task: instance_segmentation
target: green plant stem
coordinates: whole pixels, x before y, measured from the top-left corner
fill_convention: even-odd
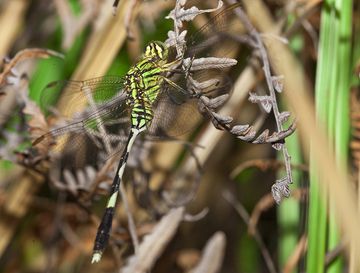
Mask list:
[[[324,272],[326,244],[326,218],[327,212],[326,203],[324,197],[321,193],[319,186],[319,175],[317,171],[316,162],[314,162],[312,153],[310,156],[310,176],[309,199],[308,244],[306,272],[315,272],[320,273]],[[329,109],[331,105],[331,97],[329,93],[331,81],[331,72],[329,71],[333,46],[334,45],[328,41],[332,41],[331,10],[329,7],[331,7],[333,0],[327,0],[322,9],[321,20],[318,62],[316,75],[315,98],[316,111],[319,125],[325,124],[329,116]]]
[[[336,155],[337,163],[341,167],[346,168],[347,164],[349,137],[349,103],[351,54],[351,24],[352,4],[352,0],[326,0],[323,5],[320,34],[319,56],[316,79],[316,108],[319,120],[325,124],[327,129],[328,135],[334,146],[328,148],[333,149]],[[325,253],[335,248],[340,243],[340,238],[337,224],[333,213],[331,201],[329,199],[329,220],[327,230],[326,217],[327,207],[321,205],[325,199],[320,194],[317,184],[316,166],[312,161],[311,168],[311,174],[309,216],[309,243],[307,259],[307,272],[324,272],[324,261]],[[343,272],[343,261],[339,257],[328,267],[327,272],[334,273]]]

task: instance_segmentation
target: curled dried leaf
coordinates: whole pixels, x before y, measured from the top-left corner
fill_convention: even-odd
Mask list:
[[[273,148],[278,151],[279,151],[283,148],[284,144],[282,143],[278,143],[280,142],[272,144],[272,148]]]
[[[236,125],[231,128],[230,133],[235,134],[233,135],[237,135],[239,136],[244,134],[245,133],[246,135],[246,131],[250,130],[250,125],[246,124],[244,125]]]
[[[177,34],[173,31],[168,31],[168,37],[166,41],[165,42],[166,45],[170,47],[174,46],[177,44],[184,45],[186,44],[186,40],[185,39],[187,34],[187,30],[182,30],[178,36],[175,35]]]
[[[211,9],[201,10],[194,6],[188,9],[183,8],[187,1],[182,1],[177,3],[180,3],[170,12],[168,16],[164,17],[167,19],[172,19],[178,28],[182,28],[183,26],[183,22],[186,21],[191,21],[197,16],[204,13],[208,13],[213,12],[219,9],[223,6],[223,2],[222,1],[218,1],[218,6],[215,8]]]
[[[274,132],[273,134],[268,137],[267,142],[270,143],[274,143],[279,142],[285,139],[285,138],[289,136],[295,131],[296,127],[296,123],[294,121],[289,127],[288,129],[278,132]]]
[[[198,90],[204,90],[212,86],[216,86],[218,84],[220,80],[216,78],[208,79],[209,80],[199,81],[195,80],[192,76],[189,76],[189,84]]]
[[[215,112],[211,112],[211,114],[213,117],[214,118],[221,124],[230,124],[233,120],[233,118],[229,116],[223,116]]]
[[[272,109],[273,103],[274,103],[271,97],[270,96],[266,96],[256,95],[255,93],[251,92],[250,91],[249,97],[249,101],[253,103],[259,103],[265,111],[266,113],[270,113]]]
[[[272,76],[272,82],[275,89],[278,93],[281,93],[283,90],[283,82],[284,76]]]
[[[279,115],[279,120],[281,124],[283,124],[287,121],[288,121],[289,118],[291,114],[289,113],[291,112],[283,111],[285,112],[281,112]]]
[[[269,134],[269,130],[267,129],[263,131],[253,142],[254,144],[265,143],[268,138]]]
[[[290,196],[290,191],[289,187],[290,181],[289,181],[287,176],[283,178],[276,181],[276,182],[272,187],[271,189],[272,193],[274,199],[277,204],[281,204],[280,203],[284,197],[287,198]]]
[[[256,135],[256,131],[252,128],[254,127],[250,127],[248,131],[247,131],[245,135],[238,136],[237,138],[238,138],[244,141],[250,142],[254,139]]]
[[[89,165],[88,165],[83,168],[76,170],[76,173],[74,173],[68,169],[63,170],[63,177],[62,181],[58,179],[57,171],[50,171],[50,175],[51,181],[55,187],[59,190],[65,191],[69,193],[75,197],[79,196],[80,193],[85,191],[89,192],[94,184],[97,173],[96,169]]]
[[[62,58],[64,58],[64,56],[58,52],[46,49],[34,48],[28,48],[30,49],[25,49],[18,52],[11,60],[7,59],[4,63],[3,71],[0,75],[0,87],[1,87],[7,84],[7,78],[13,76],[21,76],[17,74],[15,69],[14,71],[14,67],[20,62],[30,58],[47,58],[51,56]]]
[[[184,67],[191,68],[188,70],[192,71],[196,71],[208,69],[221,69],[233,66],[237,64],[237,60],[230,58],[207,57],[206,57],[202,58],[195,59],[185,58],[183,62]]]
[[[227,100],[229,97],[229,95],[227,94],[223,94],[225,95],[222,95],[212,99],[206,98],[208,97],[203,96],[200,98],[204,104],[208,107],[212,109],[216,109],[223,105]]]

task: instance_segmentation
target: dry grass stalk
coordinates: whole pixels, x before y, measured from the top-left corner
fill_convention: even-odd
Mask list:
[[[123,273],[144,273],[149,271],[162,253],[164,249],[174,235],[179,225],[183,218],[184,208],[180,207],[175,209],[170,210],[157,224],[149,235],[145,236],[142,243],[141,243],[137,254],[129,258],[127,265],[120,271]]]
[[[94,30],[90,36],[88,41],[88,45],[83,53],[83,55],[75,71],[72,76],[72,80],[82,80],[104,75],[110,66],[124,42],[126,37],[126,30],[124,24],[124,17],[127,10],[128,1],[121,1],[118,10],[117,15],[114,17],[112,13],[112,7],[105,1],[100,7],[100,11],[99,15],[94,23]],[[58,106],[59,111],[66,109],[69,114],[83,109],[86,105],[86,100],[81,105],[80,101],[76,108],[77,109],[68,109],[68,102],[60,99]],[[65,98],[68,90],[64,90]]]
[[[289,273],[294,272],[301,258],[302,258],[306,251],[307,247],[307,238],[304,234],[300,239],[296,247],[293,252],[290,256],[288,260],[284,266],[282,272],[285,273]]]
[[[38,189],[41,185],[43,181],[42,177],[33,173],[29,171],[24,171],[18,178],[18,183],[14,184],[12,189],[9,191],[7,193],[6,199],[2,207],[0,217],[0,256],[2,256],[13,236],[17,226],[19,222],[22,218],[27,212],[34,196]]]
[[[260,249],[265,262],[270,273],[274,273],[278,272],[276,270],[274,261],[273,261],[269,251],[266,247],[264,242],[258,230],[256,228],[253,235],[253,236]],[[242,219],[245,223],[245,224],[249,226],[250,222],[250,216],[243,205],[235,199],[231,192],[227,191],[223,191],[223,198],[231,204]]]
[[[32,48],[29,48],[19,51],[12,59],[4,61],[3,70],[1,74],[0,75],[0,87],[5,86],[3,85],[9,84],[9,77],[18,77],[21,75],[16,75],[16,71],[14,71],[16,65],[21,62],[27,59],[32,58],[48,58],[51,56],[60,57],[58,58],[63,58],[63,55],[57,52],[48,49]]]
[[[72,12],[68,1],[60,0],[55,0],[54,2],[58,11],[64,32],[62,46],[65,49],[69,49],[77,36],[86,26],[92,22],[99,8],[99,0],[91,0],[81,1],[82,5],[82,11],[80,16],[75,16]]]
[[[10,49],[18,35],[21,28],[24,23],[24,18],[26,10],[30,3],[30,1],[24,0],[16,1],[7,1],[3,10],[0,15],[0,25],[2,26],[0,29],[0,35],[1,39],[0,44],[0,58],[8,54]]]
[[[224,255],[226,242],[226,238],[224,233],[219,231],[212,236],[208,241],[203,251],[201,259],[196,267],[189,271],[189,273],[214,273],[219,272],[222,264]]]

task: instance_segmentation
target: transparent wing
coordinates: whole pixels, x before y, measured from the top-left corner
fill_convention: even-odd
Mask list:
[[[154,117],[149,129],[150,135],[158,137],[176,137],[188,132],[196,126],[202,119],[202,111],[199,107],[199,97],[206,97],[207,103],[212,110],[218,109],[228,98],[232,90],[232,82],[228,76],[220,71],[212,71],[208,70],[195,73],[188,80],[180,80],[177,74],[175,79],[168,79],[176,81],[176,84],[167,83],[163,88],[154,106]]]
[[[177,137],[184,134],[188,132],[197,125],[201,117],[196,107],[196,101],[192,99],[189,99],[181,103],[173,100],[168,94],[171,90],[167,90],[166,92],[164,91],[160,94],[154,106],[154,116],[148,131],[152,137],[159,138],[170,138]],[[174,89],[172,86],[170,89]]]
[[[234,20],[233,12],[237,8],[242,6],[239,2],[235,4],[231,5],[226,8],[213,17],[204,25],[188,38],[186,53],[186,57],[190,57],[191,58],[200,54],[206,55],[210,49],[214,49],[214,45],[220,52],[217,54],[221,56],[231,55],[237,46],[237,43],[233,40],[231,36],[239,30],[240,25],[238,20]],[[212,52],[211,56],[214,56],[214,52]]]
[[[66,117],[70,117],[72,112],[76,112],[74,110],[81,108],[85,104],[90,104],[91,102],[100,103],[110,99],[120,92],[121,92],[124,84],[124,78],[119,76],[110,76],[99,77],[81,81],[62,80],[49,83],[43,90],[41,94],[41,108],[46,111],[47,111],[53,107],[51,106],[61,98],[61,102],[66,106],[61,110],[63,110],[62,114]]]
[[[62,125],[44,134],[34,141],[34,145],[44,141],[50,144],[56,144],[56,150],[61,150],[71,142],[73,147],[78,148],[83,145],[83,141],[79,140],[73,136],[76,134],[83,134],[99,143],[110,143],[110,148],[118,135],[115,128],[127,128],[129,119],[127,107],[125,102],[126,98],[126,94],[122,92],[123,82],[123,78],[116,76],[106,76],[82,81],[63,81],[51,83],[43,90],[41,102],[43,108],[48,108],[50,100],[53,100],[55,94],[61,90],[66,91],[66,95],[61,99],[68,106],[67,109],[71,108],[75,109],[76,114],[70,114],[70,110],[64,114],[66,118]],[[87,105],[84,110],[76,112],[76,108],[82,108],[82,102]],[[69,134],[73,135],[67,140],[63,138],[59,141],[60,137]]]

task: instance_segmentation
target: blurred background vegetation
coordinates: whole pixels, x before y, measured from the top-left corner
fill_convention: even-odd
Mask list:
[[[151,143],[143,160],[148,180],[145,184],[155,196],[148,207],[141,206],[136,198],[138,170],[131,167],[125,180],[130,210],[135,220],[136,230],[141,242],[145,234],[151,233],[167,211],[162,210],[162,190],[173,189],[178,194],[195,196],[186,206],[185,220],[175,225],[173,234],[163,242],[164,249],[151,258],[153,262],[136,272],[360,272],[360,223],[357,207],[360,202],[358,193],[359,136],[360,10],[359,1],[341,0],[244,0],[241,5],[265,43],[273,74],[283,77],[283,92],[278,94],[281,110],[290,111],[297,120],[299,130],[285,140],[292,159],[293,181],[290,197],[277,206],[271,194],[271,186],[284,172],[284,160],[271,146],[250,144],[215,128],[206,120],[184,138],[199,146],[194,150],[203,168],[198,189],[193,173],[197,170],[194,161],[180,143]],[[34,108],[26,113],[32,118],[24,117],[23,106],[29,102],[23,95],[40,105],[42,89],[51,81],[65,79],[82,80],[105,75],[123,75],[138,58],[149,41],[166,39],[168,31],[173,29],[172,21],[164,18],[174,7],[175,1],[157,0],[147,1],[121,0],[114,13],[111,0],[1,0],[0,5],[0,55],[5,57],[2,67],[0,97],[0,154],[3,159],[0,164],[0,271],[5,272],[115,272],[123,268],[134,251],[128,228],[126,210],[120,201],[110,244],[100,264],[91,265],[90,260],[95,234],[105,203],[106,189],[97,188],[91,195],[77,184],[81,179],[75,179],[75,185],[65,182],[54,183],[46,174],[49,165],[33,171],[26,163],[29,156],[34,167],[36,157],[27,153],[31,143],[27,129],[31,122],[42,123],[41,118]],[[249,91],[268,92],[257,53],[242,44],[235,54],[238,64],[229,73],[234,85],[231,97],[223,108],[241,123],[254,124],[256,129],[275,128],[272,114],[267,115],[257,106],[247,101]],[[30,48],[45,48],[53,51],[27,52],[10,72],[5,69],[16,54]],[[191,33],[208,21],[208,14],[203,14],[186,27]],[[217,1],[188,1],[204,8],[217,7]],[[30,87],[28,93],[18,84],[9,84],[9,77],[16,77]],[[56,107],[60,112],[68,105],[60,101]],[[55,51],[65,55],[62,59]]]

